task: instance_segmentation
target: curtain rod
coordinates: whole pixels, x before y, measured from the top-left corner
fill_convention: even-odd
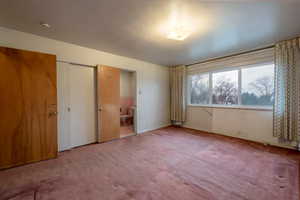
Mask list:
[[[262,47],[264,48],[255,49],[251,50],[238,53],[225,56],[219,57],[214,58],[206,60],[193,63],[185,65],[188,67],[193,65],[200,64],[208,62],[217,60],[230,57],[235,56],[241,55],[257,51],[262,50],[273,48],[276,46],[274,45],[269,45],[271,46]]]
[[[90,65],[77,63],[60,60],[57,60],[57,62],[65,63],[73,65],[82,66],[86,67],[90,67],[94,68],[98,66],[96,65]]]

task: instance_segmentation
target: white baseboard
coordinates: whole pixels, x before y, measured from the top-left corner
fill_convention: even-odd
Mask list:
[[[208,130],[204,129],[200,129],[192,127],[187,125],[184,125],[181,127],[186,128],[202,131],[205,132],[211,132],[211,131],[207,129]]]
[[[166,124],[162,125],[161,125],[157,127],[148,129],[143,129],[145,130],[138,131],[138,134],[140,134],[151,131],[163,128],[170,126],[171,126],[171,123]]]
[[[277,143],[271,142],[267,142],[251,138],[247,137],[238,136],[229,134],[213,132],[210,130],[198,129],[193,127],[187,126],[183,126],[183,127],[196,130],[207,132],[209,133],[221,135],[231,137],[237,138],[250,141],[257,142],[262,144],[276,146],[278,147],[290,149],[294,149],[295,150],[296,148],[292,146],[289,146]]]

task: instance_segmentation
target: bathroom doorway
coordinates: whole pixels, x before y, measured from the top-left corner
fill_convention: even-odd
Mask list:
[[[129,71],[125,70],[121,70],[120,77],[120,138],[131,136],[136,134],[136,72]]]

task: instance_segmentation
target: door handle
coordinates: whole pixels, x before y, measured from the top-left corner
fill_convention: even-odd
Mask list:
[[[103,111],[103,109],[101,108],[99,108],[98,111]]]
[[[55,116],[59,113],[55,111],[54,112],[50,112],[48,115],[49,117],[54,116]]]

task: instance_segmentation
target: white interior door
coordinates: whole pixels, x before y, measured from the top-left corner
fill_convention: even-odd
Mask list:
[[[96,98],[95,73],[95,69],[91,68],[72,65],[65,63],[59,63],[57,72],[58,90],[58,137],[59,151],[70,149],[70,148],[96,142]]]
[[[93,68],[71,65],[69,65],[69,79],[70,97],[69,99],[70,105],[68,109],[70,113],[70,146],[73,147],[79,146],[96,142],[96,94],[95,73],[95,69]]]
[[[70,145],[70,113],[68,109],[69,105],[70,90],[69,85],[70,85],[69,74],[69,64],[63,63],[57,63],[57,81],[58,93],[57,91],[58,97],[58,149],[59,151],[63,151],[71,148]]]

